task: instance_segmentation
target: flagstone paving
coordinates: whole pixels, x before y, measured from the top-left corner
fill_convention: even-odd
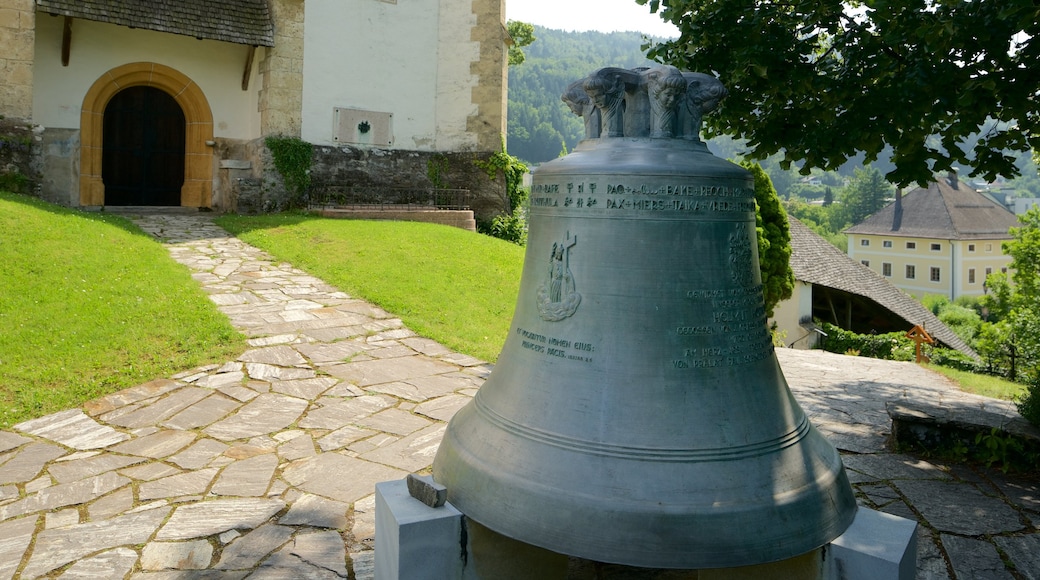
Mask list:
[[[160,379],[0,432],[0,578],[168,579],[373,578],[374,484],[429,469],[448,420],[479,389],[491,366],[412,333],[394,315],[348,295],[228,235],[204,215],[140,215],[133,218],[145,231],[163,241],[249,341],[250,348],[237,359]],[[784,349],[776,352],[794,394],[813,422],[841,451],[861,504],[921,522],[918,578],[1040,578],[1040,484],[995,471],[971,469],[893,453],[885,447],[891,424],[884,403],[925,401],[954,408],[986,409],[1012,416],[1011,404],[960,393],[944,379],[915,365]]]

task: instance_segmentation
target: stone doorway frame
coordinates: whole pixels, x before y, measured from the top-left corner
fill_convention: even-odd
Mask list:
[[[104,111],[108,103],[117,92],[128,87],[144,85],[160,89],[172,96],[184,112],[186,128],[184,183],[181,190],[181,207],[210,207],[212,203],[213,175],[213,154],[210,148],[213,141],[213,122],[211,109],[201,89],[187,76],[172,68],[153,62],[136,62],[114,68],[99,77],[86,93],[81,111],[80,132],[80,156],[79,194],[81,206],[104,206],[104,184],[101,177],[103,144],[102,140]]]

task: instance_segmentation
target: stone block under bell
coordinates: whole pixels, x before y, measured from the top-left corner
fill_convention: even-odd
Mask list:
[[[646,580],[912,580],[916,575],[916,522],[865,508],[857,510],[854,521],[841,536],[823,547],[782,561],[748,566],[693,570],[653,569],[601,563],[565,556],[503,536],[462,515],[449,504],[434,508],[420,497],[414,497],[405,480],[381,482],[376,487],[376,538],[374,580],[600,580],[620,578]]]

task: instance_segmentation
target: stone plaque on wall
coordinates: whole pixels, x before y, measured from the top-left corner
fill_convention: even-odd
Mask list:
[[[380,147],[393,146],[392,121],[392,113],[370,111],[352,108],[343,108],[335,107],[334,111],[333,128],[333,138],[337,143],[370,145]]]

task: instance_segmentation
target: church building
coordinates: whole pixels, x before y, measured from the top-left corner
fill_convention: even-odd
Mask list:
[[[235,210],[236,184],[245,179],[261,180],[270,156],[264,152],[264,138],[272,136],[298,137],[324,151],[348,151],[370,163],[394,164],[400,159],[446,154],[489,155],[501,149],[505,130],[507,45],[503,0],[33,0],[2,0],[0,8],[0,116],[25,120],[34,126],[41,198],[67,206],[153,205]]]

